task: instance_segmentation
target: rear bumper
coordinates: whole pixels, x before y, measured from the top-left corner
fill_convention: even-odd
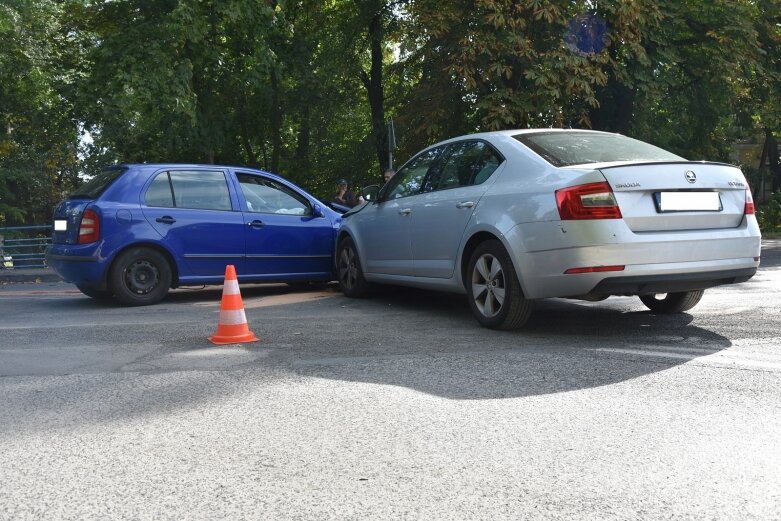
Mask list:
[[[89,245],[68,245],[54,244],[47,248],[45,255],[47,265],[51,268],[64,280],[75,284],[93,287],[101,287],[104,283],[105,264],[97,253],[97,246],[93,244]]]
[[[594,296],[603,296],[627,294],[638,295],[656,293],[664,293],[690,291],[710,288],[720,285],[744,282],[750,279],[756,272],[757,268],[746,268],[742,269],[712,272],[671,275],[613,277],[604,279],[591,290],[590,294]]]
[[[614,220],[537,223],[517,226],[504,238],[514,260],[525,295],[529,298],[601,296],[620,294],[641,294],[696,290],[748,280],[758,270],[761,247],[761,237],[755,220],[745,222],[739,227],[727,230],[678,231],[662,233],[632,233],[620,219]],[[567,270],[601,266],[624,266],[622,271],[576,273],[566,274]]]

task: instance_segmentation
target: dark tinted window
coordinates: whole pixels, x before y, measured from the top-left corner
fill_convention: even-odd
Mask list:
[[[622,161],[679,161],[683,158],[650,144],[621,135],[590,132],[542,132],[538,133],[517,134],[513,137],[531,149],[550,163],[557,167],[601,162]]]
[[[497,152],[484,142],[478,141],[465,141],[450,145],[445,153],[446,157],[441,168],[426,183],[427,190],[438,190],[479,184],[483,182],[489,177],[502,161]]]
[[[117,179],[128,169],[124,167],[118,167],[114,168],[108,168],[102,171],[90,180],[69,195],[69,199],[96,199]]]

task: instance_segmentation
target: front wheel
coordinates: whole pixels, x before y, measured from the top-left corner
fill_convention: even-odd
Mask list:
[[[501,243],[495,239],[480,244],[472,255],[468,266],[467,291],[469,295],[469,303],[473,313],[480,324],[487,328],[507,330],[519,329],[526,323],[531,313],[532,302],[524,297],[510,257]]]
[[[659,313],[680,313],[691,309],[700,301],[704,294],[704,290],[696,290],[694,291],[656,294],[640,295],[639,297],[643,304],[652,311]]]
[[[165,297],[171,285],[172,275],[171,268],[165,256],[156,250],[145,248],[133,248],[120,254],[112,266],[109,278],[110,286],[116,299],[123,304],[131,306],[150,305],[158,302]]]
[[[369,284],[364,278],[357,250],[352,239],[348,237],[340,241],[337,253],[337,273],[341,289],[345,296],[355,298],[363,297],[369,292]]]

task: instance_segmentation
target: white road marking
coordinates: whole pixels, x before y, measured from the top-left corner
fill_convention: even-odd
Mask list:
[[[731,348],[721,350],[666,346],[661,349],[657,346],[638,346],[631,348],[595,348],[587,350],[598,352],[679,360],[683,360],[694,365],[701,365],[777,371],[781,371],[781,351],[772,353],[765,353],[741,351],[736,351]],[[762,343],[771,347],[781,345],[781,339],[772,339]],[[755,347],[759,345],[755,343],[750,344],[746,342],[743,344]]]

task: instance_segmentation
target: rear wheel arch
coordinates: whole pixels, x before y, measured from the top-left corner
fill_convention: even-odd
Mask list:
[[[526,288],[523,280],[521,271],[516,264],[516,259],[510,254],[511,250],[501,239],[499,235],[488,231],[479,231],[469,238],[465,245],[461,256],[460,265],[460,270],[462,286],[468,291],[468,283],[469,279],[468,272],[470,259],[475,250],[484,242],[492,240],[496,240],[500,242],[508,253],[517,277],[523,291],[526,293]]]
[[[172,254],[165,248],[156,243],[144,242],[140,242],[127,245],[115,253],[104,275],[104,279],[107,284],[111,272],[118,258],[127,251],[134,248],[144,248],[156,251],[165,257],[171,270],[171,288],[176,288],[179,284],[179,271],[178,266]]]
[[[499,240],[497,236],[489,232],[483,231],[475,234],[469,238],[464,247],[462,252],[460,266],[460,271],[462,284],[468,291],[468,274],[469,262],[474,251],[483,243],[490,240]]]

